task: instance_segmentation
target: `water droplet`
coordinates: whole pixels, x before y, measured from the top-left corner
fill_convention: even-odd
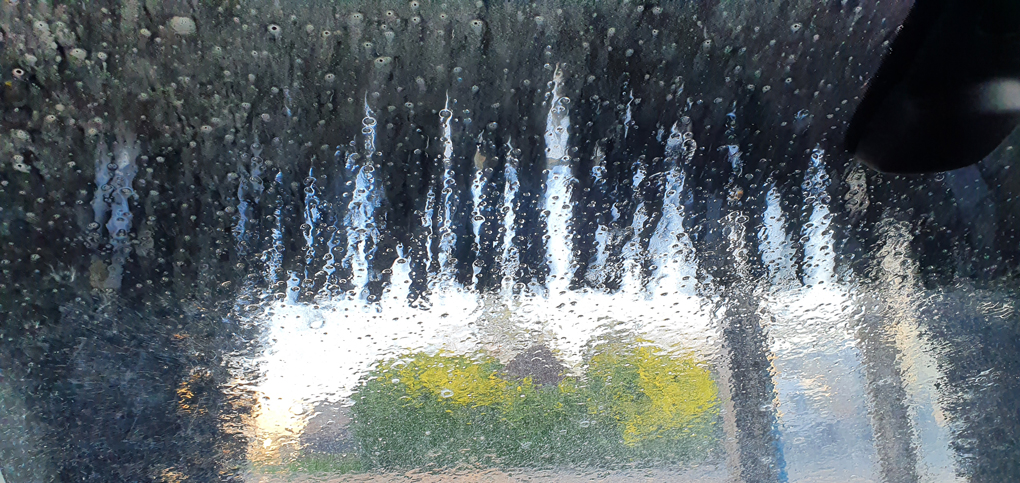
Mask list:
[[[87,50],[80,48],[74,48],[69,51],[69,56],[73,59],[79,62],[84,61],[87,57]]]
[[[170,28],[178,35],[185,36],[195,34],[197,29],[194,20],[189,17],[176,16],[170,19],[169,24]],[[144,34],[148,32],[147,29],[143,35],[144,36],[148,36]]]

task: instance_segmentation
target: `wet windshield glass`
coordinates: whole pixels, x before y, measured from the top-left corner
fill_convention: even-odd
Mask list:
[[[851,1],[559,2],[481,1],[110,0],[52,1],[4,0],[0,13],[0,482],[543,481],[943,482],[1020,480],[1017,264],[1020,188],[1015,135],[978,165],[944,173],[908,176],[883,175],[854,161],[841,144],[847,124],[910,8],[909,2]]]

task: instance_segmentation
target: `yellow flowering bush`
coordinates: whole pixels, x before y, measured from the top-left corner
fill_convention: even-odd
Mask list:
[[[710,371],[701,365],[692,356],[673,357],[648,344],[632,348],[617,343],[598,347],[589,364],[587,374],[595,391],[609,399],[609,412],[620,423],[624,443],[632,446],[642,442],[675,435],[697,425],[707,417],[714,417],[718,411],[718,389]]]
[[[536,385],[528,375],[512,377],[505,366],[487,354],[415,353],[379,362],[352,397],[354,401],[352,432],[360,447],[362,461],[366,467],[428,468],[468,463],[482,466],[613,465],[656,461],[673,463],[703,457],[717,440],[718,391],[710,370],[692,356],[674,356],[641,341],[634,343],[602,343],[590,349],[582,375]]]
[[[387,368],[381,371],[379,377],[385,380],[389,378],[391,382],[403,384],[409,397],[414,398],[427,394],[438,399],[462,406],[474,407],[506,404],[512,401],[508,389],[508,382],[497,374],[498,362],[486,356],[471,357],[440,352],[434,355],[421,353],[408,358],[392,361]]]

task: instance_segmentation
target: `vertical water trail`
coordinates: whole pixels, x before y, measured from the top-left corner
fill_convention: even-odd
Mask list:
[[[508,139],[506,146],[507,151],[504,172],[505,184],[501,203],[502,223],[500,230],[502,237],[502,242],[500,263],[501,279],[501,291],[506,299],[510,298],[516,278],[516,273],[519,268],[519,255],[518,248],[513,244],[516,236],[516,210],[515,206],[516,198],[520,185],[517,171],[518,161],[514,154],[514,149]]]
[[[694,246],[684,226],[685,216],[683,203],[686,179],[685,164],[689,158],[682,128],[675,122],[666,141],[664,165],[664,184],[661,215],[648,241],[647,258],[650,265],[651,276],[647,284],[647,291],[635,295],[643,299],[654,298],[655,303],[645,305],[656,307],[643,326],[649,336],[663,344],[697,352],[700,357],[711,358],[716,357],[710,343],[703,346],[691,342],[718,339],[720,334],[717,326],[705,311],[705,301],[697,293],[697,261]]]
[[[823,165],[824,150],[817,147],[811,152],[811,163],[806,173],[802,189],[804,193],[804,207],[811,206],[811,214],[802,234],[809,240],[804,246],[804,284],[809,287],[818,284],[834,283],[835,275],[835,254],[830,226],[832,217],[828,206],[830,201],[827,189],[830,181]]]
[[[608,226],[600,223],[595,229],[595,254],[589,263],[585,278],[586,282],[593,287],[603,287],[607,277],[607,267],[609,252],[608,246],[610,235]],[[600,146],[596,146],[594,153],[594,162],[591,170],[592,182],[592,192],[604,195],[607,191],[605,155]],[[612,212],[613,216],[612,222],[617,221],[619,214],[614,207]]]
[[[89,236],[92,246],[97,247],[103,245],[102,228],[106,223],[111,201],[109,194],[112,189],[110,182],[116,170],[116,166],[109,157],[108,147],[105,142],[99,142],[95,154],[95,181],[96,185],[92,205],[94,217],[94,221],[88,226],[92,232]],[[99,261],[98,249],[92,257],[92,266],[103,262]],[[106,279],[93,281],[94,285],[98,283],[105,284]]]
[[[450,100],[448,95],[444,107],[439,113],[442,134],[440,140],[443,150],[440,160],[443,170],[440,180],[440,194],[437,207],[433,208],[433,196],[427,201],[426,212],[430,214],[438,207],[439,214],[436,218],[439,234],[438,252],[436,256],[438,263],[438,273],[435,278],[427,282],[430,304],[435,307],[443,307],[445,313],[456,313],[462,316],[455,318],[442,318],[429,325],[430,330],[437,331],[440,326],[451,328],[443,333],[457,341],[447,341],[448,344],[459,345],[473,339],[474,324],[467,321],[474,320],[477,316],[468,316],[476,311],[481,295],[466,288],[457,281],[458,268],[456,256],[457,238],[455,222],[459,201],[459,189],[454,168],[452,131],[453,113],[450,107]]]
[[[337,247],[341,246],[341,236],[347,232],[341,230],[341,226],[335,226],[338,219],[337,212],[341,209],[337,206],[332,207],[333,214],[330,218],[330,224],[326,227],[329,237],[326,242],[327,247],[326,252],[323,256],[325,263],[322,270],[326,273],[326,281],[325,288],[330,296],[335,295],[339,290],[340,284],[337,274],[337,260],[343,261],[343,257],[338,257],[335,251]],[[333,158],[334,164],[339,164],[344,158],[343,152],[340,146],[336,146]],[[350,195],[348,191],[343,190],[337,196]]]
[[[112,160],[104,143],[99,143],[96,160],[96,190],[92,206],[97,230],[104,222],[109,234],[112,256],[105,280],[101,281],[103,288],[119,290],[123,274],[123,267],[131,250],[131,242],[129,238],[133,218],[128,201],[134,197],[133,181],[138,171],[136,159],[140,152],[140,145],[133,133],[118,132],[117,139],[113,145]],[[106,218],[108,210],[110,217]]]
[[[362,132],[364,136],[363,143],[363,148],[365,152],[366,160],[365,164],[370,164],[376,149],[375,143],[376,139],[376,129],[377,120],[374,116],[374,114],[367,101],[367,93],[364,102],[364,108],[365,116],[362,121],[363,125]]]
[[[110,219],[107,224],[107,228],[111,235],[111,244],[113,248],[113,254],[106,284],[106,288],[119,288],[123,274],[123,267],[131,250],[131,242],[129,238],[133,217],[129,207],[128,200],[134,197],[133,181],[138,171],[136,159],[140,151],[140,146],[133,133],[120,134],[118,141],[114,143],[114,154],[117,170],[111,183],[113,187]]]
[[[289,271],[288,273],[286,299],[289,304],[297,304],[299,300],[301,281],[301,279],[296,271]]]
[[[438,287],[451,286],[456,277],[456,264],[455,253],[457,238],[455,231],[454,222],[458,199],[458,194],[453,163],[452,116],[452,111],[449,106],[449,97],[448,95],[443,109],[439,113],[442,135],[441,142],[443,146],[443,153],[441,161],[443,172],[441,179],[441,213],[438,221],[439,229],[439,251],[438,256],[439,266]]]
[[[359,296],[368,295],[364,291],[371,279],[370,262],[375,252],[375,242],[378,238],[379,234],[374,222],[375,203],[373,170],[369,164],[356,168],[355,187],[345,220],[347,227],[347,233],[348,243],[346,253],[347,262],[351,269],[351,282]]]
[[[273,179],[274,187],[270,192],[275,192],[275,205],[273,209],[273,226],[270,232],[271,244],[260,256],[264,266],[264,276],[269,286],[274,286],[279,280],[279,271],[282,265],[284,248],[282,216],[283,208],[283,200],[279,194],[283,192],[284,186],[282,171],[278,170]],[[256,137],[251,147],[253,155],[253,164],[262,165],[262,158],[260,158],[263,148]]]
[[[282,266],[284,245],[282,220],[283,200],[277,194],[277,200],[273,215],[274,225],[271,231],[272,246],[264,252],[262,256],[266,271],[265,276],[267,281],[272,285],[279,280],[278,275],[280,267]],[[279,170],[274,178],[276,193],[282,192],[284,183],[282,174]]]
[[[621,253],[623,262],[623,278],[621,282],[621,292],[631,294],[632,298],[642,290],[643,274],[643,252],[640,241],[640,235],[648,218],[644,203],[640,196],[641,185],[646,175],[646,170],[643,160],[640,158],[634,161],[635,173],[632,180],[632,192],[635,197],[641,200],[635,209],[633,218],[629,230],[630,239],[623,248]],[[633,105],[634,101],[633,90],[630,90],[623,121],[624,133],[624,139],[628,136],[630,127],[633,123]],[[614,204],[613,211],[613,222],[618,218],[618,213]]]
[[[389,282],[383,290],[379,303],[379,313],[385,314],[390,318],[402,317],[409,320],[414,319],[413,313],[419,311],[414,307],[410,306],[410,298],[412,278],[411,269],[412,265],[404,246],[398,243],[396,247],[397,256],[389,269],[390,275]]]
[[[263,166],[260,158],[241,153],[237,168],[238,180],[236,215],[236,221],[232,230],[236,243],[236,248],[239,260],[247,260],[252,253],[253,245],[252,236],[248,228],[249,223],[257,223],[257,216],[254,211],[260,204],[262,200],[263,188],[262,172]],[[258,281],[253,278],[245,278],[243,293],[249,294],[257,293]],[[235,302],[234,313],[242,313],[245,302],[239,297]],[[248,364],[242,356],[231,357],[231,363],[239,366]],[[252,323],[252,318],[240,319],[242,324]],[[249,166],[245,168],[246,161]],[[255,239],[254,244],[259,243]]]
[[[546,287],[550,294],[558,294],[566,291],[573,276],[574,261],[572,251],[573,229],[572,223],[573,213],[572,196],[576,180],[572,173],[571,159],[568,154],[570,121],[569,116],[569,98],[562,95],[563,72],[557,67],[553,78],[551,90],[548,94],[550,104],[544,137],[546,146],[546,188],[542,204],[542,210],[546,223],[546,261],[549,271]]]
[[[110,207],[106,199],[106,195],[112,188],[109,183],[116,171],[116,165],[109,160],[108,145],[104,142],[98,142],[95,157],[95,180],[96,186],[92,203],[94,215],[94,226],[98,233],[101,226],[105,224],[107,220],[106,217]]]
[[[630,90],[629,95],[629,99],[626,105],[626,109],[625,114],[623,119],[624,135],[625,140],[629,133],[629,128],[633,122],[633,114],[632,110],[634,101],[633,90]]]
[[[304,179],[304,210],[303,212],[304,222],[301,227],[306,244],[305,260],[306,264],[306,272],[303,277],[307,278],[313,275],[309,273],[309,268],[314,266],[315,262],[315,240],[319,230],[321,216],[320,203],[316,188],[316,180],[313,166],[309,166],[308,176]]]
[[[481,154],[476,151],[475,158],[475,171],[471,186],[472,204],[473,207],[471,216],[472,220],[472,230],[476,251],[475,255],[476,261],[472,266],[472,278],[470,282],[472,286],[477,286],[482,266],[481,265],[482,251],[487,248],[483,246],[482,239],[482,231],[486,221],[487,205],[485,198],[485,192],[487,181],[483,164],[480,159]]]
[[[741,175],[743,166],[742,154],[738,145],[727,145],[722,147],[727,153],[727,158],[733,172],[727,187],[730,209],[726,212],[722,221],[731,253],[732,266],[728,269],[735,274],[740,283],[748,284],[748,288],[757,281],[751,280],[746,236],[748,217],[742,213],[739,207],[741,205],[744,194],[742,188],[734,181]]]
[[[646,255],[641,242],[641,234],[644,230],[645,224],[649,218],[643,197],[640,195],[643,183],[646,177],[647,169],[643,160],[639,158],[634,163],[635,173],[632,179],[633,196],[640,200],[635,210],[629,230],[630,238],[622,249],[623,275],[620,291],[636,299],[643,288],[643,268]]]
[[[423,229],[423,242],[426,252],[426,259],[424,264],[427,278],[432,269],[434,264],[439,264],[433,249],[433,240],[438,236],[434,227],[436,194],[434,189],[429,189],[426,193],[426,199],[425,204],[421,218],[421,222]]]
[[[261,198],[263,190],[262,170],[263,166],[260,158],[253,152],[251,157],[243,156],[238,168],[239,176],[238,182],[236,211],[237,211],[236,223],[232,231],[235,237],[239,256],[244,257],[248,255],[252,241],[247,226],[254,221],[253,204],[257,205]],[[243,160],[247,160],[250,165],[246,170],[243,165]]]
[[[292,118],[292,111],[290,107],[292,101],[289,88],[283,88],[284,98],[284,105],[287,118],[290,119]]]
[[[354,179],[354,186],[344,223],[347,230],[347,246],[344,264],[351,268],[351,282],[357,298],[362,299],[368,296],[367,287],[372,278],[370,262],[376,250],[376,243],[379,238],[379,231],[375,221],[375,211],[379,205],[379,195],[375,186],[373,158],[375,151],[375,132],[376,120],[366,100],[362,132],[364,136],[363,145],[366,155],[364,160],[359,164],[357,153],[350,153],[347,158],[347,171]]]
[[[665,153],[666,157],[665,162],[666,173],[661,216],[649,241],[648,252],[652,263],[658,267],[654,272],[652,291],[654,295],[693,294],[697,270],[693,245],[683,225],[685,217],[682,201],[686,177],[681,161],[684,156],[683,136],[675,122],[666,143]]]
[[[766,204],[762,224],[758,231],[759,249],[763,263],[769,274],[768,285],[772,291],[783,289],[791,289],[796,282],[796,270],[794,260],[795,252],[791,245],[792,240],[787,231],[787,225],[786,216],[781,207],[781,195],[773,181],[766,196]]]

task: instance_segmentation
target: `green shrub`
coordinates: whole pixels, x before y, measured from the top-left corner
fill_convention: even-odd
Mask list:
[[[412,353],[400,358],[379,361],[354,394],[352,432],[367,466],[379,468],[435,468],[467,464],[488,467],[606,466],[684,462],[704,457],[718,441],[718,390],[709,370],[690,356],[677,357],[645,344],[606,343],[594,347],[586,361],[582,377],[565,377],[556,385],[535,385],[530,377],[510,378],[497,360],[482,353],[469,355]]]

